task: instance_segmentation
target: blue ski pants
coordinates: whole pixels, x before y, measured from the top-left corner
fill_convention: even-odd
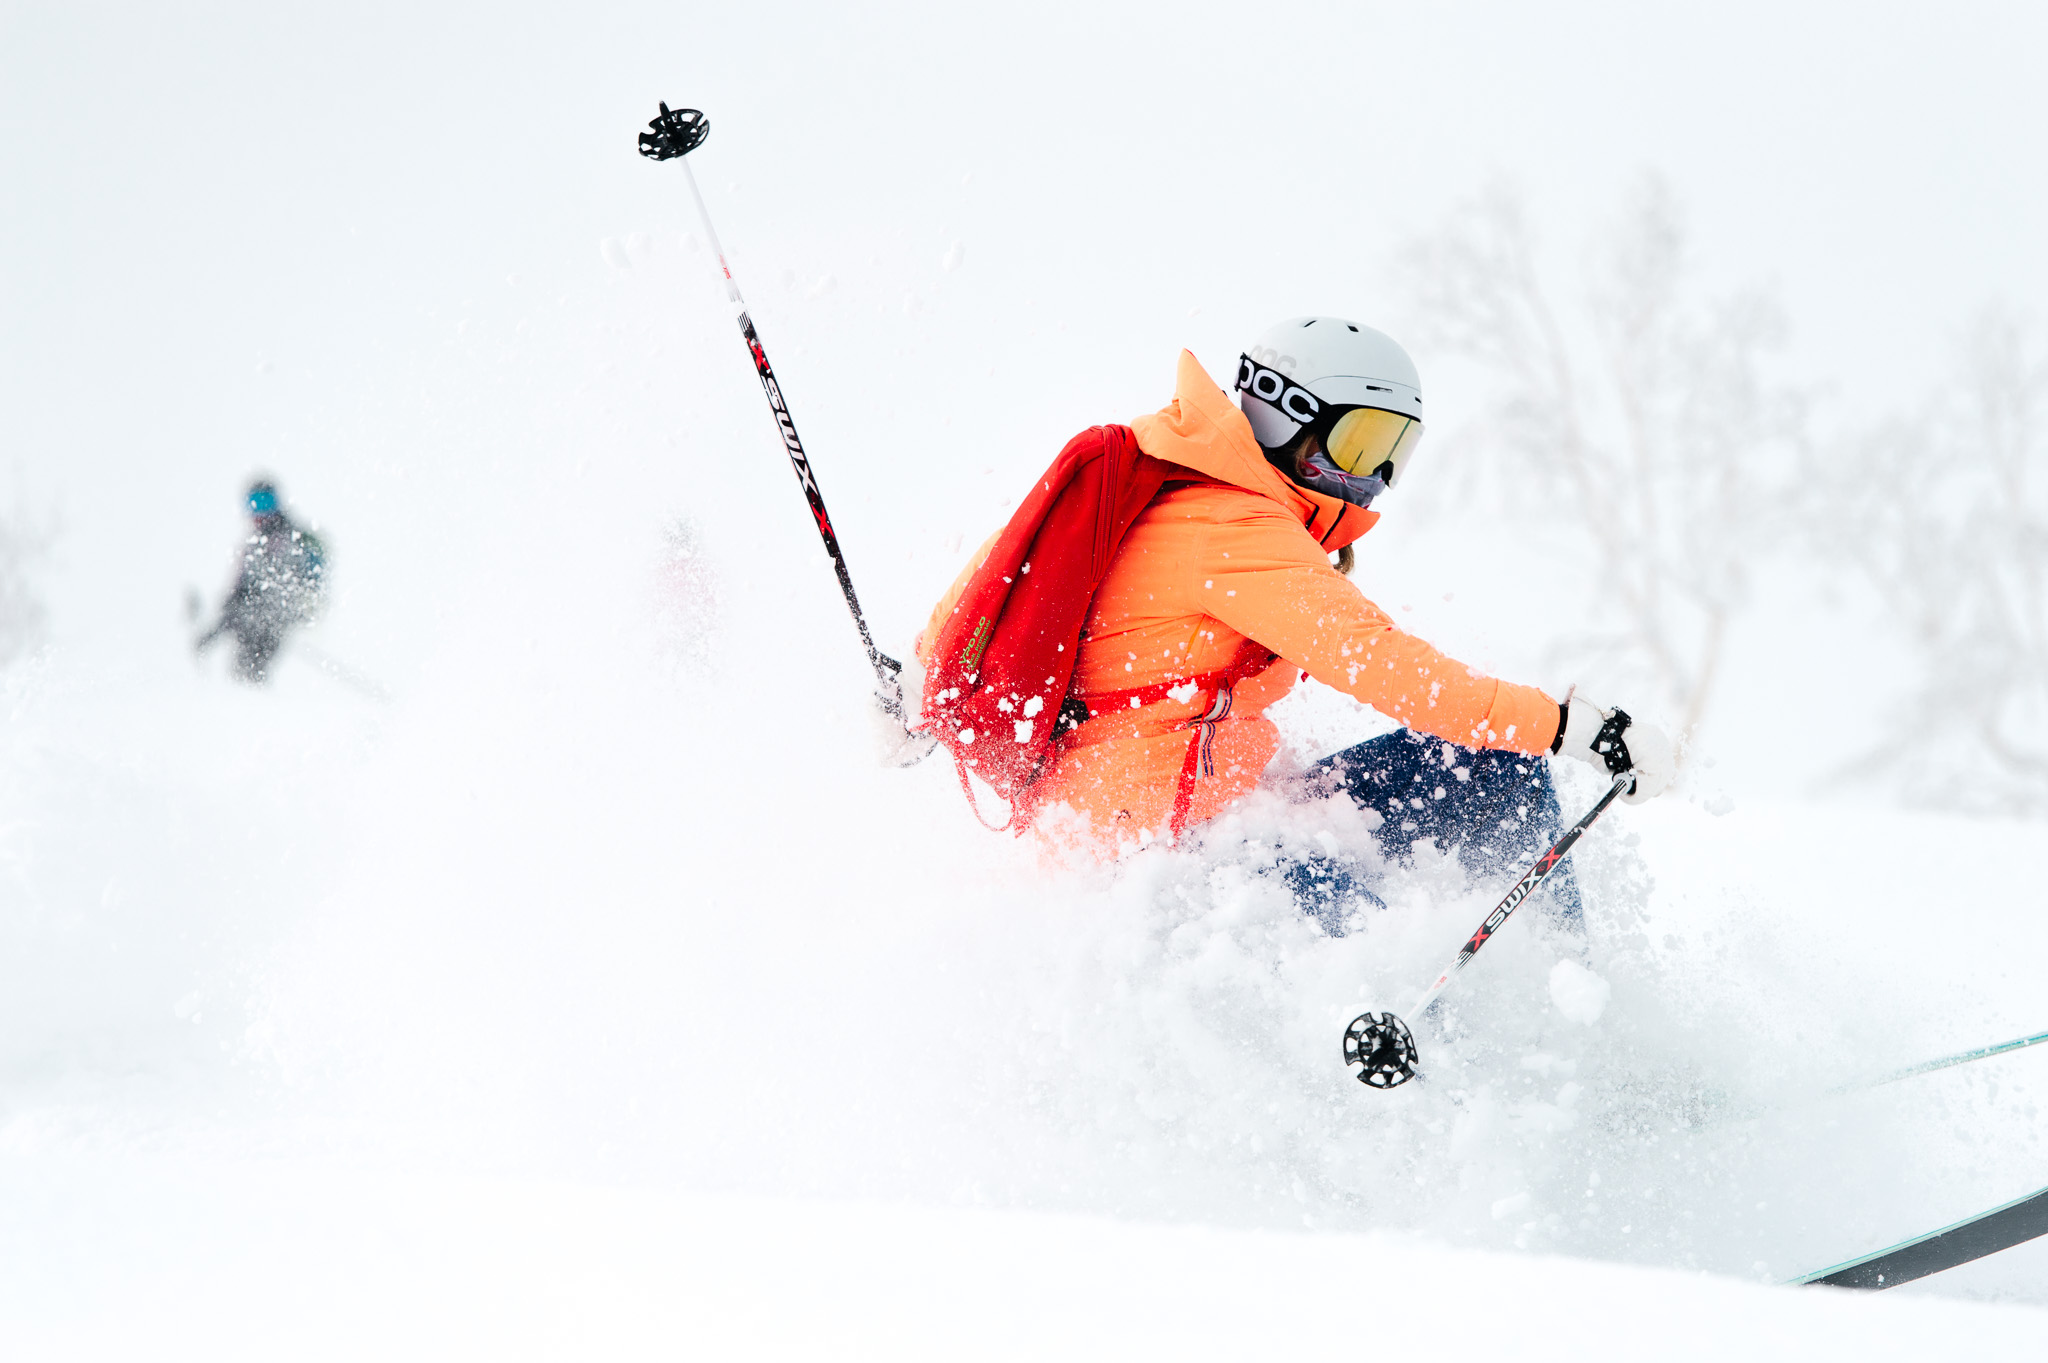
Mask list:
[[[1405,729],[1377,737],[1319,760],[1304,775],[1310,795],[1345,792],[1355,803],[1383,817],[1374,838],[1387,858],[1404,860],[1421,841],[1456,855],[1470,876],[1486,878],[1520,875],[1562,832],[1561,813],[1547,758],[1461,747]],[[1281,874],[1303,909],[1333,935],[1342,935],[1344,920],[1359,907],[1385,907],[1361,865],[1353,859],[1314,855],[1287,862]],[[1537,911],[1555,926],[1583,935],[1583,908],[1569,856],[1551,874],[1536,897]]]

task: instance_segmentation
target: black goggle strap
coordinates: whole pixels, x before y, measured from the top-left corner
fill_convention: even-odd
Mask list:
[[[1271,405],[1284,416],[1302,426],[1313,425],[1322,413],[1324,405],[1315,395],[1280,372],[1260,364],[1248,355],[1241,354],[1236,386],[1237,391],[1247,392]]]

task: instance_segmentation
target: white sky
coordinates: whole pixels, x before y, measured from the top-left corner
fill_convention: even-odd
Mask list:
[[[694,224],[677,176],[634,155],[633,138],[660,98],[709,110],[715,131],[695,163],[856,557],[912,532],[984,534],[1016,479],[1083,424],[1128,418],[1163,401],[1178,345],[1221,365],[1272,319],[1314,310],[1382,321],[1397,307],[1389,254],[1498,174],[1526,189],[1536,221],[1567,263],[1645,169],[1665,175],[1689,212],[1696,261],[1717,287],[1765,282],[1786,302],[1799,376],[1830,387],[1838,420],[1913,400],[1940,375],[1948,333],[1987,300],[2048,315],[2048,201],[2037,148],[2048,110],[2039,70],[2048,16],[2039,6],[1486,4],[1040,5],[994,15],[955,5],[773,7],[668,3],[610,7],[371,4],[288,13],[274,6],[9,5],[0,15],[0,432],[21,493],[67,522],[53,599],[60,636],[163,616],[182,579],[212,583],[235,527],[237,485],[256,467],[283,475],[288,497],[351,537],[353,583],[451,536],[446,515],[506,475],[612,456],[649,505],[682,503],[702,472],[684,457],[608,435],[615,421],[759,444],[761,497],[790,495],[703,257],[653,281],[608,267],[598,243],[641,232],[669,250]],[[862,576],[895,638],[914,630],[932,568],[896,581],[874,566]],[[1466,396],[1438,387],[1432,413],[1455,425]],[[777,533],[794,552],[808,525],[793,504]],[[999,470],[965,502],[955,471]]]

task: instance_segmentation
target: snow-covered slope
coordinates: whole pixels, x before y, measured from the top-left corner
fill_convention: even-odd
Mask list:
[[[875,1203],[818,1203],[444,1176],[386,1177],[300,1164],[75,1159],[9,1162],[2,1189],[40,1228],[31,1245],[12,1216],[0,1239],[10,1356],[67,1359],[654,1358],[1051,1359],[1395,1356],[1444,1358],[1766,1360],[2030,1357],[2048,1334],[2041,1312],[1906,1297],[1758,1288],[1702,1275],[1460,1250],[1393,1234],[1293,1234]]]
[[[1363,1006],[1402,1007],[1497,894],[1426,858],[1388,881],[1394,909],[1344,940],[1322,937],[1262,872],[1276,847],[1360,835],[1349,807],[1255,803],[1201,849],[1148,851],[1115,871],[1039,865],[1024,846],[976,829],[942,767],[883,772],[863,758],[858,689],[742,665],[776,649],[793,610],[751,610],[749,598],[801,591],[811,564],[717,573],[722,662],[678,663],[644,597],[598,586],[635,577],[599,536],[516,593],[529,620],[555,600],[583,632],[578,648],[453,647],[381,709],[300,666],[267,694],[232,692],[167,651],[140,678],[65,678],[61,659],[19,681],[8,739],[7,1103],[0,1141],[24,1188],[59,1173],[16,1249],[33,1256],[103,1176],[131,1182],[134,1233],[147,1241],[184,1214],[148,1188],[219,1180],[228,1206],[304,1177],[311,1215],[371,1216],[322,1188],[337,1167],[380,1187],[489,1175],[508,1193],[604,1206],[644,1188],[975,1205],[1255,1230],[1278,1236],[1382,1232],[1398,1247],[1575,1255],[1775,1281],[1954,1219],[2045,1183],[2035,1053],[1850,1097],[1821,1093],[1840,1080],[2030,1028],[2041,930],[2009,888],[2025,881],[2027,829],[1772,807],[1715,818],[1684,802],[1619,811],[1584,842],[1594,976],[1525,914],[1491,944],[1450,998],[1456,1043],[1424,1030],[1428,1082],[1381,1095],[1358,1087],[1336,1060],[1342,1024]],[[1904,1290],[2040,1301],[2040,1245]],[[997,1218],[971,1236],[1038,1238]],[[1416,1259],[1490,1275],[1496,1260]],[[1592,1274],[1595,1297],[1638,1280]]]

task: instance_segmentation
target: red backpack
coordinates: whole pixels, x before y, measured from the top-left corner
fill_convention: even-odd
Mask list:
[[[1090,604],[1131,525],[1171,475],[1199,476],[1141,452],[1132,429],[1121,425],[1092,427],[1069,442],[1016,510],[929,646],[922,716],[931,733],[950,750],[972,804],[969,768],[1016,808],[1046,765],[1058,735],[1085,715],[1061,721]]]

